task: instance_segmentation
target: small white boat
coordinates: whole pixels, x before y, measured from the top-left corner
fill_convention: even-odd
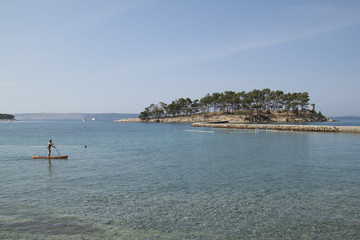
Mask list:
[[[96,118],[94,117],[92,117],[92,121],[96,121]]]

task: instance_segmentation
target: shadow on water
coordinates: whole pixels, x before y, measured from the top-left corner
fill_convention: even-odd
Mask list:
[[[48,159],[48,165],[49,177],[51,180],[52,176],[52,168],[51,159]]]

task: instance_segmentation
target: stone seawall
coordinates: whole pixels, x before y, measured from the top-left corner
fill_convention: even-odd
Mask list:
[[[192,126],[195,127],[224,128],[243,129],[263,129],[283,131],[299,131],[322,132],[329,132],[356,133],[360,133],[360,126],[331,126],[309,125],[299,125],[277,124],[248,124],[228,123],[193,123]]]

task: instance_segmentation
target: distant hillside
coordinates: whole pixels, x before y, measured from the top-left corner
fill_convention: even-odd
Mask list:
[[[25,113],[23,114],[15,114],[16,119],[19,120],[55,120],[60,119],[58,120],[73,119],[82,119],[85,115],[81,113]]]
[[[81,120],[85,119],[90,121],[93,117],[97,120],[104,121],[112,121],[116,119],[120,119],[137,117],[138,115],[139,114],[134,114],[114,113],[25,113],[21,114],[15,114],[16,121],[17,120],[23,121],[42,120],[77,120],[81,121]]]
[[[333,117],[333,118],[341,120],[350,121],[360,121],[360,116],[336,116],[338,117]]]

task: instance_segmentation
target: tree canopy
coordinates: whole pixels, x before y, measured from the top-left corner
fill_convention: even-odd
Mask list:
[[[262,110],[284,110],[289,111],[291,110],[296,112],[301,111],[307,111],[309,103],[309,94],[306,92],[285,93],[280,90],[273,91],[268,88],[261,90],[253,89],[255,90],[248,92],[243,91],[241,92],[227,91],[219,93],[206,94],[203,98],[192,100],[189,98],[181,98],[174,100],[168,104],[161,102],[158,104],[152,104],[139,114],[139,118],[145,120],[153,118],[157,119],[165,117],[187,116],[200,113],[220,112],[235,113],[244,110],[255,110],[258,112]]]
[[[14,116],[10,114],[0,114],[0,119],[3,120],[13,120],[14,118]]]

